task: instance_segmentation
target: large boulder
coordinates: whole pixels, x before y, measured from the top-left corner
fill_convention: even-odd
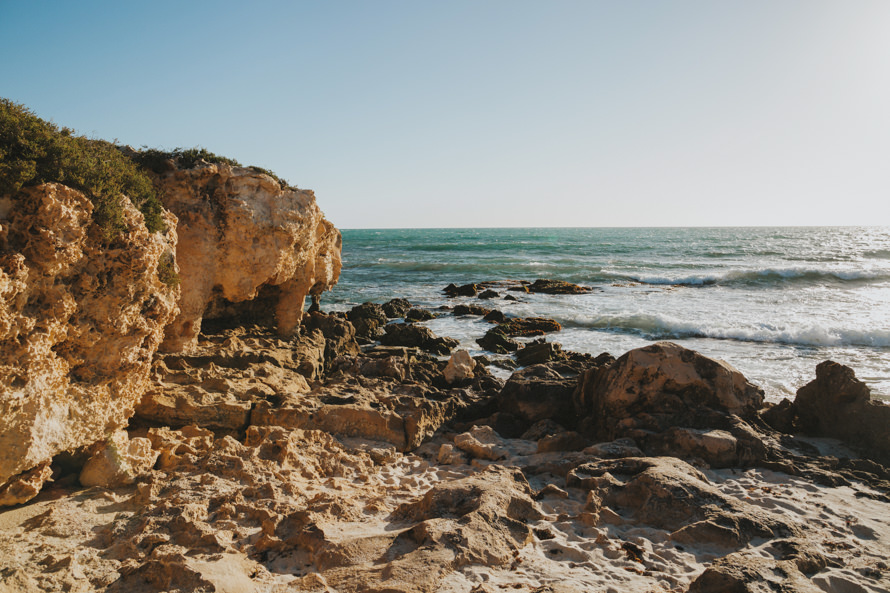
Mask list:
[[[306,295],[317,296],[337,283],[341,266],[341,235],[317,207],[313,191],[284,187],[272,178],[253,169],[203,162],[190,169],[170,168],[156,176],[164,206],[178,216],[176,257],[181,269],[182,285],[181,312],[167,330],[162,349],[170,353],[195,347],[203,320],[215,317],[242,320],[247,317],[269,318],[281,335],[291,335],[299,328]]]
[[[744,418],[753,416],[763,403],[763,390],[748,381],[741,373],[725,362],[708,358],[696,352],[668,341],[629,351],[609,366],[590,369],[583,374],[574,398],[576,413],[589,419],[589,427],[599,439],[610,440],[618,436],[633,436],[633,430],[661,432],[673,426],[696,428],[721,427],[733,415]]]
[[[80,192],[56,183],[23,189],[13,208],[0,219],[0,385],[0,489],[8,479],[46,462],[59,453],[92,445],[126,424],[148,384],[151,361],[163,337],[165,327],[176,314],[179,291],[175,278],[176,218],[166,213],[167,230],[149,234],[142,215],[126,198],[122,198],[124,231],[109,241],[92,219],[92,203]]]
[[[400,324],[396,323],[385,326],[385,334],[379,339],[383,345],[414,347],[439,355],[447,355],[460,343],[456,340],[448,337],[438,337],[427,327],[414,324]]]
[[[890,406],[884,403],[871,400],[869,387],[856,378],[853,369],[832,361],[825,361],[816,366],[816,379],[798,390],[793,406],[797,416],[797,426],[804,432],[810,435],[837,438],[847,442],[861,451],[863,455],[890,467]]]

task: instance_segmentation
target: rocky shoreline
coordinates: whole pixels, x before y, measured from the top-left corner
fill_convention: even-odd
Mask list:
[[[109,246],[98,239],[82,194],[54,183],[28,189],[24,205],[2,220],[2,435],[0,443],[0,592],[69,591],[291,592],[708,591],[887,591],[890,581],[890,407],[874,399],[851,369],[826,360],[792,401],[766,405],[761,389],[728,364],[662,341],[615,357],[574,353],[547,339],[560,325],[549,319],[512,317],[493,306],[529,293],[571,294],[592,289],[553,280],[449,285],[444,293],[480,299],[445,310],[426,311],[403,299],[360,305],[345,313],[324,313],[316,297],[336,283],[340,268],[340,235],[318,210],[312,193],[290,188],[255,170],[205,162],[186,170],[171,162],[154,172],[165,199],[167,229],[149,234],[135,209],[126,210],[129,232]],[[437,315],[480,316],[492,325],[479,344],[488,354],[474,358],[422,324]],[[304,297],[313,296],[314,307],[303,313]]]

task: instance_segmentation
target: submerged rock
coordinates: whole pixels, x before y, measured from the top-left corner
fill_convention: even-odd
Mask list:
[[[528,286],[528,291],[533,293],[556,294],[583,294],[591,291],[591,288],[559,280],[545,279],[538,279]]]

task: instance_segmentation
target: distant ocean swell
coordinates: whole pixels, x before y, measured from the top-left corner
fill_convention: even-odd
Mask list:
[[[878,348],[890,348],[890,330],[860,330],[825,326],[816,324],[798,327],[775,327],[763,324],[759,327],[711,327],[690,321],[683,321],[667,315],[638,312],[601,315],[586,317],[563,318],[563,325],[569,328],[581,328],[635,334],[651,340],[664,340],[694,338],[705,338],[749,342],[824,347],[859,346]]]

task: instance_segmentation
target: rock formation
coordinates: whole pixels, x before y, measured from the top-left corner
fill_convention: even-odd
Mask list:
[[[336,284],[340,271],[341,234],[324,217],[317,205],[312,191],[283,188],[271,177],[251,169],[204,162],[191,169],[177,169],[171,162],[166,172],[159,174],[156,181],[160,189],[164,206],[179,217],[177,254],[182,280],[182,294],[179,315],[167,330],[162,349],[171,353],[194,347],[204,318],[268,318],[270,313],[279,333],[286,336],[294,333],[300,325],[306,295],[317,295]]]
[[[172,282],[161,282],[175,272],[176,218],[166,214],[167,231],[151,234],[146,230],[142,215],[124,198],[123,210],[125,231],[107,243],[91,216],[93,205],[81,192],[54,183],[24,189],[5,220],[0,221],[0,390],[0,484],[64,452],[91,445],[117,429],[125,427],[138,400],[149,384],[149,369],[165,327],[178,311],[179,288]],[[25,481],[34,484],[33,474]]]

